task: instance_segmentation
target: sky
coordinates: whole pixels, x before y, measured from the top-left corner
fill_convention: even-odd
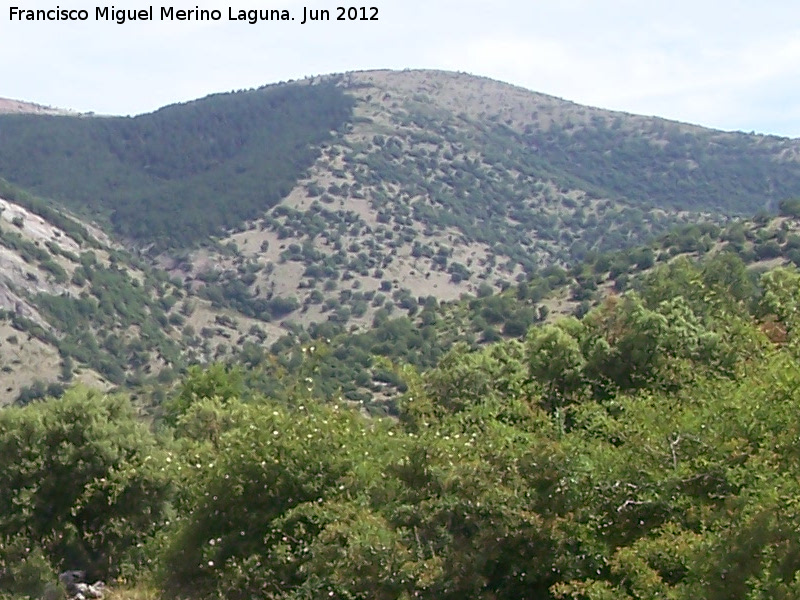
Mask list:
[[[800,3],[795,0],[670,0],[364,0],[351,6],[377,7],[378,21],[336,21],[337,7],[351,5],[323,0],[194,0],[183,4],[153,3],[155,20],[120,24],[95,19],[96,7],[112,6],[79,0],[25,1],[0,3],[0,96],[86,112],[133,115],[207,95],[316,75],[354,70],[424,68],[445,69],[485,76],[583,104],[646,115],[653,115],[722,129],[800,137]],[[87,9],[89,21],[34,22],[10,20],[11,6],[28,9]],[[221,21],[163,21],[158,18],[161,7],[219,9]],[[228,20],[228,12],[257,8],[286,9],[296,20],[250,23]],[[329,9],[334,20],[300,24],[305,10]],[[115,9],[140,9],[150,4],[119,2]]]

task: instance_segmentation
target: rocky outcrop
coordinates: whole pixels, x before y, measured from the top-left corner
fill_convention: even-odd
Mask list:
[[[104,595],[105,585],[102,581],[98,581],[92,584],[85,583],[86,575],[85,571],[73,570],[62,572],[59,576],[59,580],[66,590],[69,600],[77,600],[102,599]]]

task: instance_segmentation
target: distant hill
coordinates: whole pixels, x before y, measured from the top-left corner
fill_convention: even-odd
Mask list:
[[[116,233],[140,245],[154,244],[159,248],[190,246],[257,217],[286,198],[321,154],[336,163],[326,150],[336,149],[339,165],[327,175],[371,188],[363,195],[373,208],[383,203],[379,190],[413,219],[439,218],[472,238],[494,240],[484,229],[491,226],[499,237],[518,243],[525,235],[504,232],[515,225],[527,232],[547,233],[549,212],[541,204],[579,204],[588,219],[593,213],[603,225],[593,201],[625,202],[636,209],[750,214],[800,192],[799,145],[797,140],[716,131],[674,122],[590,108],[482,78],[438,71],[374,71],[314,79],[213,96],[132,118],[42,115],[29,104],[22,114],[0,114],[0,177],[93,217],[104,217]]]
[[[589,108],[483,78],[433,71],[349,73],[337,79],[337,86],[356,100],[350,124],[323,147],[319,158],[289,194],[260,218],[241,225],[220,240],[226,252],[208,248],[196,252],[173,253],[161,264],[192,285],[205,287],[215,298],[227,298],[248,315],[258,316],[275,296],[291,300],[299,308],[287,317],[302,324],[329,320],[369,324],[383,301],[408,307],[415,298],[431,296],[448,301],[486,286],[496,291],[553,264],[572,265],[591,254],[639,245],[681,224],[723,221],[742,211],[749,215],[800,193],[800,165],[797,161],[798,141],[715,131],[685,124]]]

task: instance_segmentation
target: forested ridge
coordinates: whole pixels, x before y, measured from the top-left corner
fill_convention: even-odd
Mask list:
[[[319,147],[334,131],[343,127],[350,117],[353,102],[330,82],[316,84],[280,85],[231,94],[220,94],[132,118],[79,116],[0,115],[0,176],[39,195],[54,199],[75,212],[110,223],[115,233],[141,245],[155,245],[160,249],[192,245],[260,215],[287,194],[317,157]]]
[[[248,367],[221,364],[191,369],[162,405],[161,416],[145,424],[125,397],[75,388],[60,398],[0,411],[0,455],[6,484],[0,490],[0,587],[7,598],[36,597],[54,583],[57,569],[80,567],[109,582],[120,597],[251,598],[710,598],[795,598],[800,590],[797,518],[800,362],[800,274],[793,266],[767,270],[755,281],[731,253],[704,264],[681,258],[652,270],[637,290],[610,297],[580,318],[568,317],[530,329],[522,340],[502,341],[474,350],[458,344],[430,370],[398,365],[407,387],[392,418],[368,417],[337,396],[316,397],[313,368],[287,375],[286,394],[267,396],[250,387]]]

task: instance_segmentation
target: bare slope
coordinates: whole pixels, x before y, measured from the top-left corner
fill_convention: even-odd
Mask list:
[[[188,364],[225,357],[248,341],[255,343],[279,336],[274,326],[257,322],[223,308],[213,308],[208,300],[194,297],[164,273],[152,269],[92,227],[41,204],[39,200],[0,180],[0,406],[14,401],[28,401],[46,392],[53,393],[60,387],[80,382],[102,387],[121,385],[138,387],[156,381],[167,382]]]
[[[78,114],[71,111],[41,105],[22,101],[4,98],[0,98],[0,114],[25,114],[48,115],[73,115]]]

